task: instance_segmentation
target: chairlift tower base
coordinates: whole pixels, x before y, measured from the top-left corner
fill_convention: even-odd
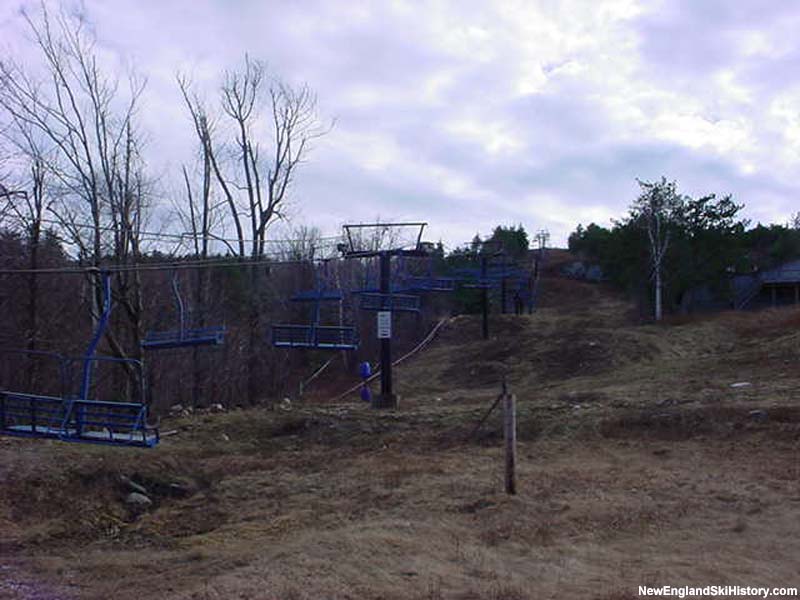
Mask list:
[[[373,396],[373,400],[371,405],[373,409],[395,409],[399,408],[400,396],[394,393],[386,394],[381,393]]]

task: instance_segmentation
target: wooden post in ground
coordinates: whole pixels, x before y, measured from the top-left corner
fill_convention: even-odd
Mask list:
[[[489,305],[488,288],[482,287],[482,336],[485,340],[489,338],[489,326],[488,321]],[[487,284],[487,258],[484,254],[481,258],[481,283],[484,287]]]
[[[505,489],[506,493],[512,495],[516,494],[516,397],[508,392],[507,384],[504,377],[502,384],[502,389],[497,398],[472,431],[470,438],[474,436],[498,404],[502,401],[504,413],[505,467]]]
[[[516,460],[516,399],[514,395],[506,392],[504,382],[503,406],[504,404],[504,426],[505,448],[505,492],[512,495],[516,494],[516,476],[515,472]]]

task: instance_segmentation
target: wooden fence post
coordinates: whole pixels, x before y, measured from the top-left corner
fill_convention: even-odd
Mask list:
[[[516,477],[515,473],[516,459],[516,399],[514,395],[505,393],[503,398],[504,410],[505,463],[505,489],[506,493],[512,495],[516,494]]]

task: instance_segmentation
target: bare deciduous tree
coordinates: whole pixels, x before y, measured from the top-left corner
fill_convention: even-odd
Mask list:
[[[264,256],[268,229],[275,220],[284,217],[283,209],[300,164],[305,160],[312,141],[328,132],[318,117],[316,96],[307,85],[294,87],[278,80],[268,80],[266,68],[262,62],[245,57],[243,69],[226,72],[220,91],[222,114],[213,120],[199,96],[193,92],[191,82],[184,76],[178,76],[178,82],[191,117],[204,158],[224,198],[237,240],[236,255],[257,259]],[[230,125],[232,140],[219,139],[217,124]],[[270,136],[264,142],[260,136]]]
[[[323,243],[321,230],[315,226],[301,225],[290,229],[290,238],[286,240],[281,240],[275,249],[274,253],[280,260],[289,261],[312,261],[318,257]]]
[[[9,59],[0,60],[0,107],[11,119],[10,135],[19,139],[29,132],[46,151],[40,154],[42,161],[38,168],[47,173],[50,183],[47,190],[56,199],[46,208],[60,224],[61,231],[77,249],[79,258],[99,267],[104,257],[109,256],[119,263],[135,263],[141,252],[141,231],[147,210],[148,184],[140,151],[141,137],[135,126],[136,111],[145,83],[134,75],[127,77],[127,91],[121,92],[119,80],[104,74],[85,15],[61,12],[52,16],[43,3],[38,17],[25,16],[43,64],[45,76],[40,80],[19,63]],[[122,305],[132,339],[131,347],[138,353],[141,316],[141,299],[138,273],[134,271],[118,276],[114,293]],[[107,337],[114,351],[121,356],[125,355],[122,345],[112,334]],[[93,314],[98,314],[100,290],[96,289]]]
[[[201,150],[204,176],[213,176],[227,209],[227,223],[232,225],[235,232],[236,246],[227,245],[233,254],[241,259],[262,260],[266,255],[267,233],[271,224],[281,218],[298,168],[306,157],[312,141],[326,133],[317,114],[317,98],[307,85],[294,87],[275,79],[269,81],[265,65],[246,56],[242,69],[225,72],[220,90],[221,114],[213,120],[185,76],[178,76],[178,83],[190,114]],[[260,288],[261,270],[254,267],[250,269],[248,369],[248,395],[251,402],[259,395],[259,369],[263,340],[261,321]],[[209,231],[205,233],[211,237],[224,238],[224,235],[213,236]]]

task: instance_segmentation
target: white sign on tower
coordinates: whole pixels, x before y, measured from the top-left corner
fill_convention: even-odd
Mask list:
[[[378,339],[391,339],[391,329],[392,322],[391,317],[392,313],[389,311],[379,311],[377,314],[377,335]]]

